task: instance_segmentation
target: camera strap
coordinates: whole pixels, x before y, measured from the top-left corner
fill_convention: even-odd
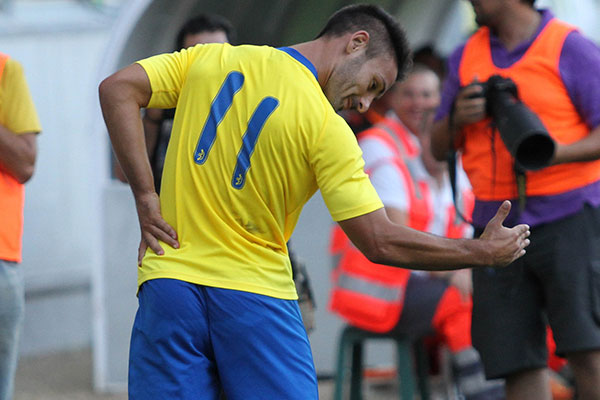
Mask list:
[[[515,160],[513,163],[513,167],[515,174],[517,188],[519,207],[519,213],[523,212],[525,208],[526,204],[526,175],[525,171]]]
[[[517,194],[519,205],[517,212],[517,217],[525,209],[526,201],[526,178],[525,169],[513,158],[513,170],[515,174],[515,180],[517,188]],[[491,151],[494,158],[492,175],[493,177],[493,183],[495,186],[496,172],[496,149],[495,142],[497,135],[499,138],[500,133],[496,125],[492,119],[490,124],[491,134]]]
[[[454,104],[453,104],[448,118],[449,140],[449,145],[446,160],[447,160],[449,177],[452,193],[452,198],[456,214],[464,222],[472,225],[472,221],[466,219],[466,218],[461,211],[457,202],[457,168],[455,144],[455,138],[454,115]]]
[[[457,200],[457,184],[456,151],[450,150],[447,155],[448,173],[451,186],[452,194],[452,198],[456,214],[461,220],[468,224],[472,225],[472,221],[466,219],[466,218],[460,209]]]

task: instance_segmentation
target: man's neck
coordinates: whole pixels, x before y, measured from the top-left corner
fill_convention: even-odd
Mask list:
[[[339,45],[335,39],[330,39],[318,38],[314,40],[293,45],[288,47],[293,48],[298,51],[314,65],[317,71],[318,81],[321,87],[324,88],[328,81],[335,67],[338,57],[335,57],[339,51]]]
[[[507,12],[495,27],[494,32],[505,47],[510,51],[514,49],[521,43],[531,38],[536,32],[541,22],[541,15],[536,10],[525,5],[521,5],[516,8]]]

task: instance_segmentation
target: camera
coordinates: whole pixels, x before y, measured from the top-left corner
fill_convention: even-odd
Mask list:
[[[518,167],[525,170],[538,170],[549,165],[555,150],[555,144],[539,117],[534,113],[519,99],[517,86],[510,78],[506,78],[499,75],[492,75],[486,82],[473,84],[482,86],[483,91],[470,98],[482,97],[486,98],[486,111],[499,131],[501,137],[509,152],[513,156]]]

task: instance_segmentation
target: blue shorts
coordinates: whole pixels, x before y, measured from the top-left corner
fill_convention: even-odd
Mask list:
[[[252,293],[197,285],[172,279],[155,279],[144,283],[139,290],[139,305],[132,332],[129,366],[129,400],[178,399],[218,399],[222,393],[228,400],[271,399],[296,399],[301,400],[318,399],[318,385],[310,346],[296,301],[279,299]]]

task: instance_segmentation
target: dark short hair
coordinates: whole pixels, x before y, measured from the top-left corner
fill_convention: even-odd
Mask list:
[[[213,14],[200,14],[186,21],[179,31],[176,38],[176,50],[182,49],[184,44],[185,38],[188,35],[192,35],[205,32],[212,32],[223,31],[230,42],[232,41],[234,33],[232,24],[225,18],[219,15]]]
[[[528,4],[533,7],[535,2],[535,0],[522,0],[523,2]]]
[[[443,80],[446,72],[446,64],[444,59],[435,49],[432,44],[426,44],[413,51],[413,64],[425,64],[431,69]]]
[[[437,74],[435,70],[430,66],[426,64],[418,62],[414,62],[410,68],[407,72],[408,74],[417,73],[422,73],[426,72],[435,74],[437,77]]]
[[[411,58],[410,47],[404,31],[397,21],[381,7],[368,4],[358,4],[344,7],[333,14],[317,37],[337,37],[352,31],[364,30],[369,33],[370,39],[366,54],[372,58],[384,53],[394,54],[398,69],[397,81],[402,79],[407,69],[411,64]]]

